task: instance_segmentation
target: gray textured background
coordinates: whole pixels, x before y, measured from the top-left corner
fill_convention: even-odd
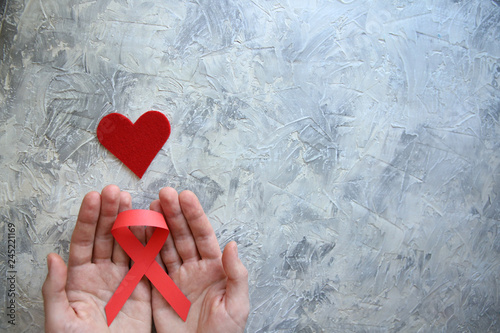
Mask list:
[[[17,326],[7,325],[5,277],[2,281],[1,328],[19,332],[36,332],[44,325],[40,289],[46,273],[45,256],[53,250],[67,259],[69,240],[83,195],[113,182],[133,194],[135,208],[147,208],[163,185],[192,190],[199,195],[223,245],[233,239],[239,243],[241,255],[250,272],[251,311],[247,332],[500,332],[500,3],[496,0],[389,0],[210,0],[116,1],[3,0],[0,41],[1,173],[1,274],[6,277],[6,221],[17,226]],[[134,121],[149,109],[164,111],[172,123],[172,135],[141,181],[98,143],[95,132],[99,119],[111,112],[121,112]]]

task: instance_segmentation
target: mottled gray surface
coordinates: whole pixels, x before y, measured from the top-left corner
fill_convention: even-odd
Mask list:
[[[116,1],[3,0],[1,25],[0,106],[2,248],[0,258],[2,276],[7,276],[6,222],[15,222],[17,242],[17,326],[8,325],[5,314],[6,278],[2,278],[1,329],[17,332],[36,332],[43,326],[43,309],[40,289],[46,273],[45,256],[53,250],[67,259],[69,240],[82,196],[113,182],[134,195],[134,208],[146,208],[162,186],[193,190],[199,195],[223,245],[233,239],[239,243],[241,255],[250,272],[251,311],[247,332],[500,332],[500,2],[496,0],[375,0],[210,0]],[[150,109],[163,111],[172,123],[172,135],[141,181],[98,143],[95,132],[99,119],[111,112],[120,112],[134,120]]]

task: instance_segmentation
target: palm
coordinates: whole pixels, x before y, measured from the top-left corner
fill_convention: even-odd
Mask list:
[[[205,260],[194,263],[189,263],[185,264],[178,270],[169,274],[176,284],[185,294],[192,303],[188,317],[186,322],[183,322],[158,292],[154,289],[152,303],[154,320],[157,327],[169,327],[169,331],[174,332],[198,332],[201,327],[204,332],[209,332],[218,331],[220,328],[218,324],[226,322],[229,316],[223,303],[224,302],[226,278],[220,259],[218,260]],[[232,332],[236,330],[228,328],[225,332]],[[162,332],[159,328],[157,332]]]
[[[99,264],[90,263],[70,268],[68,272],[68,282],[66,288],[69,304],[73,308],[78,319],[76,322],[81,329],[88,328],[90,324],[94,332],[108,331],[108,325],[103,311],[105,306],[128,271],[128,266],[120,266],[110,262],[97,263]],[[122,308],[120,316],[112,324],[109,328],[109,331],[119,332],[123,332],[133,328],[133,332],[148,331],[151,324],[149,318],[151,316],[150,303],[151,299],[150,287],[147,281],[142,280],[136,288],[131,296]]]
[[[71,242],[68,267],[58,255],[50,254],[48,258],[49,273],[42,289],[46,315],[46,332],[150,332],[152,324],[151,315],[151,287],[145,278],[140,282],[111,325],[108,327],[104,310],[105,306],[129,270],[130,259],[112,237],[111,229],[118,213],[131,208],[131,199],[129,193],[121,192],[117,186],[109,186],[102,190],[102,195],[93,191],[84,197]],[[138,229],[133,231],[141,241],[145,241],[145,231]]]
[[[215,234],[208,220],[195,196],[190,192],[183,194],[177,199],[177,193],[170,189],[160,191],[160,200],[152,203],[151,209],[164,212],[171,234],[160,253],[160,263],[165,265],[169,275],[176,284],[192,303],[186,322],[179,317],[155,288],[152,294],[152,306],[154,322],[158,332],[243,332],[248,314],[248,288],[246,274],[246,270],[237,257],[235,244],[230,244],[222,256]],[[241,266],[233,266],[236,260]],[[235,288],[236,282],[240,285]]]

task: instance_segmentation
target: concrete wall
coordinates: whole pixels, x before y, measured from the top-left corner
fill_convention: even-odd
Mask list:
[[[164,185],[198,193],[223,246],[232,239],[239,243],[241,255],[250,272],[251,311],[247,332],[499,332],[500,328],[500,4],[498,0],[372,0],[238,0],[156,1],[112,0],[86,1],[8,0],[1,4],[0,124],[1,276],[1,328],[16,332],[34,332],[43,327],[43,309],[40,289],[46,274],[45,257],[52,250],[67,258],[70,237],[83,194],[113,183],[132,193],[135,208],[146,208]],[[141,180],[99,144],[95,132],[99,120],[108,113],[120,112],[134,121],[147,110],[162,110],[171,121],[173,134]],[[8,252],[9,222],[15,226],[16,254],[16,327],[7,323],[9,278]]]

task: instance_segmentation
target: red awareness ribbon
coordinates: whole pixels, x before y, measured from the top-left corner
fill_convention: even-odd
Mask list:
[[[143,276],[146,275],[151,282],[181,318],[185,321],[189,311],[191,303],[162,268],[155,259],[160,250],[168,237],[169,231],[162,214],[149,210],[128,210],[118,214],[117,218],[112,228],[112,234],[116,240],[134,262],[132,266],[105,307],[108,326],[110,325],[125,303]],[[156,228],[149,242],[144,247],[141,243],[133,234],[129,228],[131,226],[151,226]]]

